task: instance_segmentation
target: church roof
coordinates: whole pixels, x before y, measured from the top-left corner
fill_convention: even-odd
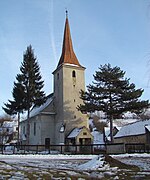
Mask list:
[[[53,114],[55,113],[53,112],[42,112],[45,108],[49,106],[53,100],[53,93],[49,95],[46,102],[40,106],[39,107],[35,107],[31,110],[30,114],[30,118],[40,114],[42,113],[43,114],[50,114],[48,115]]]
[[[67,11],[66,12],[66,20],[65,25],[64,36],[63,40],[62,53],[57,67],[58,67],[63,64],[70,64],[74,65],[81,66],[74,52],[72,42],[70,30],[68,18]]]

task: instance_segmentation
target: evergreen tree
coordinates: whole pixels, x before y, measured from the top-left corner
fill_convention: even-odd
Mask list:
[[[110,130],[111,142],[113,142],[113,136],[112,132],[113,126],[113,119],[117,117],[123,113],[128,111],[137,113],[137,114],[141,113],[143,109],[148,107],[150,102],[146,101],[139,100],[143,92],[143,89],[135,89],[135,84],[131,83],[130,85],[129,80],[131,79],[124,78],[125,72],[120,69],[120,68],[116,66],[116,67],[112,68],[110,64],[106,64],[103,66],[101,65],[99,69],[94,76],[94,80],[95,80],[91,86],[91,84],[87,86],[87,92],[81,91],[81,98],[83,101],[83,105],[79,104],[78,109],[82,112],[88,112],[101,111],[105,112],[107,116],[110,121]]]
[[[22,113],[25,108],[23,104],[24,93],[24,89],[22,85],[19,83],[14,82],[14,86],[12,94],[13,96],[13,100],[8,100],[8,103],[3,104],[5,105],[5,107],[3,107],[3,109],[7,114],[12,115],[17,114],[18,116],[18,143],[19,141],[19,136],[20,132],[19,134],[20,122],[20,113]]]
[[[17,82],[15,84],[14,82],[13,96],[14,100],[12,101],[9,100],[9,103],[5,104],[6,108],[2,108],[9,114],[16,114],[16,112],[22,112],[26,110],[27,112],[27,144],[29,144],[29,130],[30,132],[29,125],[29,121],[31,108],[42,105],[46,100],[47,98],[45,95],[44,91],[42,89],[44,85],[44,81],[40,80],[42,79],[40,72],[40,68],[37,61],[36,57],[34,56],[34,52],[31,45],[29,46],[28,46],[26,51],[23,56],[23,61],[20,68],[21,73],[19,74],[17,74],[16,78]]]
[[[42,105],[46,100],[47,99],[43,90],[42,89],[44,85],[44,81],[41,80],[42,78],[40,74],[40,68],[37,61],[36,57],[34,56],[34,52],[31,45],[29,46],[28,46],[26,51],[24,54],[23,58],[23,62],[20,68],[21,73],[17,75],[16,80],[22,85],[24,89],[24,94],[23,103],[26,108],[27,112],[27,144],[29,144],[29,131],[30,131],[29,127],[29,122],[30,112],[31,108]]]
[[[8,103],[3,104],[6,106],[4,108],[3,106],[3,110],[8,114],[11,115],[19,113],[22,113],[25,108],[23,104],[24,92],[24,87],[19,83],[14,82],[13,93],[12,91],[13,99],[14,100],[8,100]]]

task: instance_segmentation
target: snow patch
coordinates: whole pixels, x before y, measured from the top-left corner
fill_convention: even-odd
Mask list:
[[[83,170],[94,170],[100,168],[102,168],[104,165],[104,161],[102,156],[97,156],[99,157],[96,157],[89,161],[83,164],[79,165],[78,169]]]

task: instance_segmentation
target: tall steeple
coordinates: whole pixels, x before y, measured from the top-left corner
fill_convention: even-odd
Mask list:
[[[74,128],[87,127],[88,127],[88,122],[87,115],[82,113],[76,109],[78,105],[83,103],[82,99],[80,97],[80,92],[81,88],[84,92],[85,90],[85,80],[84,75],[85,67],[81,66],[75,54],[73,49],[72,42],[69,25],[68,18],[68,13],[66,10],[66,19],[64,33],[63,41],[62,52],[58,65],[56,69],[53,73],[54,77],[54,109],[56,113],[55,118],[54,125],[55,123],[55,138],[56,138],[55,142],[56,144],[60,143],[64,143],[64,141],[66,137]],[[64,132],[60,132],[61,127],[65,127],[65,131]]]
[[[68,17],[68,12],[66,9],[66,20],[65,25],[64,36],[63,41],[62,52],[58,65],[58,67],[63,64],[72,64],[76,65],[81,66],[74,52],[72,42],[70,31]]]

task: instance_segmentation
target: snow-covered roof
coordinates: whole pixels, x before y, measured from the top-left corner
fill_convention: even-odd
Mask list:
[[[104,127],[105,135],[107,138],[110,136],[110,127]],[[116,126],[112,127],[115,128],[119,131],[121,128],[121,127]]]
[[[116,138],[126,136],[138,135],[145,134],[145,127],[150,126],[150,120],[143,120],[139,121],[123,126],[120,130],[114,137]]]
[[[77,137],[80,132],[82,131],[83,127],[81,128],[76,128],[72,130],[70,134],[69,134],[67,138],[73,138]]]
[[[3,126],[5,127],[9,127],[10,128],[18,125],[18,121],[14,120],[15,121],[8,121],[4,122]]]
[[[104,140],[103,135],[103,134],[98,131],[94,131],[90,134],[92,134],[94,138],[93,143],[94,144],[105,144],[103,138]]]
[[[52,102],[53,98],[53,94],[50,94],[48,97],[47,101],[42,105],[38,107],[33,108],[31,112],[30,113],[30,118],[35,116],[39,114]]]
[[[150,125],[144,127],[150,132]]]

